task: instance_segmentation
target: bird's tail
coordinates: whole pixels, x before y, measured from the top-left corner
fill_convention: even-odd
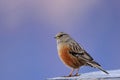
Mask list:
[[[87,62],[88,65],[92,67],[97,68],[107,74],[109,74],[107,71],[102,68],[100,64],[94,61],[89,61],[91,62]]]

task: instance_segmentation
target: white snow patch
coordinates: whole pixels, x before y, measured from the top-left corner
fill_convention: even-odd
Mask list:
[[[60,77],[50,78],[47,80],[94,80],[92,79],[97,80],[120,80],[120,70],[110,70],[109,72],[108,70],[109,74],[106,74],[100,71],[94,72],[85,73],[80,75],[81,76],[71,77]]]

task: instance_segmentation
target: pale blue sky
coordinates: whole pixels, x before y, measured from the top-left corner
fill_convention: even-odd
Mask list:
[[[43,79],[51,77],[68,75],[69,71],[71,70],[63,65],[63,64],[58,57],[57,53],[56,42],[54,38],[53,38],[57,32],[63,31],[70,34],[70,35],[84,47],[89,54],[107,70],[115,69],[119,69],[120,67],[120,61],[119,63],[120,57],[120,20],[120,1],[118,0],[62,0],[36,0],[32,1],[26,0],[1,0],[0,3],[0,59],[0,80],[43,80]],[[97,69],[95,69],[88,67],[82,67],[80,71],[78,72],[83,73],[93,71],[97,71]]]

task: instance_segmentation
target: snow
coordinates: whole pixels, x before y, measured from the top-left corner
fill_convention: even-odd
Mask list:
[[[80,76],[72,77],[60,77],[50,78],[47,80],[120,80],[120,69],[118,70],[112,70],[108,71],[109,73],[110,74],[106,74],[104,73],[99,71],[95,72],[91,72],[82,74]]]

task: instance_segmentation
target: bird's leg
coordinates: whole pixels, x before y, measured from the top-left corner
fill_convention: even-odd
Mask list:
[[[73,76],[79,76],[79,69],[78,67],[76,74]]]
[[[70,77],[74,76],[72,75],[74,71],[74,69],[72,69],[69,75],[69,77]]]

